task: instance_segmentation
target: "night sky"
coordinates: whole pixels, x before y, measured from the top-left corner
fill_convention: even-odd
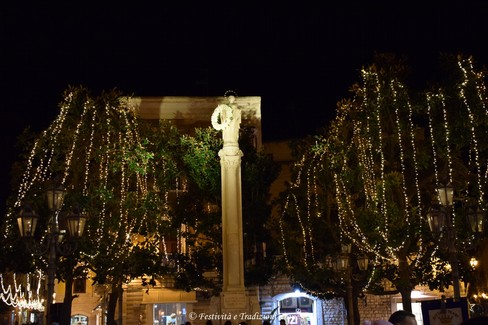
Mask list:
[[[74,4],[70,1],[46,5],[47,1],[27,2],[11,2],[0,5],[0,116],[2,123],[0,138],[2,157],[0,167],[0,208],[9,189],[9,171],[16,154],[13,146],[16,138],[27,125],[38,131],[46,128],[58,112],[57,104],[68,85],[84,85],[95,93],[118,87],[125,95],[144,96],[221,96],[229,89],[241,96],[262,96],[263,141],[282,140],[311,134],[334,118],[336,101],[348,96],[348,88],[359,79],[359,70],[370,63],[375,52],[391,52],[408,57],[413,71],[413,82],[420,86],[434,78],[440,53],[472,55],[479,65],[488,63],[488,5],[485,1],[443,2],[414,5],[410,2],[340,1],[316,1],[314,5],[282,2],[257,6],[248,1],[240,6],[232,3],[213,5],[209,1],[185,2],[169,5],[162,0],[156,5],[110,3],[105,0],[96,5]]]

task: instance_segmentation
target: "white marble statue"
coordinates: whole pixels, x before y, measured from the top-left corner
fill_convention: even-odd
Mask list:
[[[214,111],[211,118],[212,126],[217,130],[222,130],[224,146],[229,145],[233,146],[237,146],[239,134],[240,125],[241,121],[241,112],[235,103],[235,96],[229,96],[229,105],[223,104],[218,105]]]

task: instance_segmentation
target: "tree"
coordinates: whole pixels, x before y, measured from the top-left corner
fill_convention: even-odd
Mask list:
[[[147,137],[150,150],[154,153],[154,159],[149,173],[150,195],[155,213],[161,217],[155,226],[158,230],[155,235],[161,246],[164,267],[159,274],[173,277],[176,288],[188,291],[197,289],[212,294],[220,291],[219,279],[206,277],[206,273],[215,269],[221,260],[219,203],[220,173],[216,148],[222,143],[211,129],[195,129],[195,134],[182,134],[176,127],[162,120],[157,126],[149,122],[142,123],[143,134]]]
[[[147,269],[146,265],[153,265],[156,248],[148,241],[136,241],[138,235],[147,235],[149,231],[146,225],[151,216],[146,214],[142,205],[147,194],[146,168],[151,156],[144,148],[138,133],[135,111],[128,101],[116,90],[104,92],[98,97],[93,97],[85,87],[70,87],[65,93],[58,116],[45,131],[37,137],[30,151],[23,177],[18,187],[17,197],[10,208],[12,214],[26,202],[30,202],[43,215],[47,215],[42,195],[43,183],[56,176],[69,191],[65,199],[63,214],[75,208],[88,213],[92,217],[87,221],[84,240],[79,243],[79,250],[68,258],[59,258],[57,278],[65,281],[69,286],[78,269],[89,268],[96,274],[93,280],[99,284],[109,283],[112,287],[108,323],[114,324],[113,313],[122,283],[140,275]],[[65,304],[68,309],[61,323],[69,323],[70,312],[72,297],[70,288],[66,291]],[[42,256],[40,262],[36,262],[37,267],[42,269],[45,263]],[[14,227],[6,225],[11,234]],[[12,218],[7,218],[7,222],[12,222]]]
[[[293,167],[292,180],[282,198],[282,214],[278,224],[283,251],[283,263],[286,267],[284,273],[289,275],[296,286],[312,295],[325,299],[330,299],[335,297],[344,299],[348,313],[355,321],[347,320],[359,325],[359,317],[357,305],[363,289],[368,282],[368,271],[360,270],[356,262],[362,255],[357,247],[353,247],[352,254],[347,253],[341,254],[342,245],[347,243],[340,231],[338,210],[334,195],[334,182],[330,160],[325,157],[328,153],[324,150],[327,139],[321,136],[307,138],[295,144],[295,152],[299,158]],[[344,261],[348,262],[349,266],[344,266]]]
[[[432,288],[442,289],[452,281],[443,267],[447,261],[446,255],[439,247],[439,242],[433,239],[428,227],[427,214],[434,198],[435,186],[446,181],[454,182],[464,204],[456,204],[456,226],[459,248],[468,246],[474,237],[465,235],[466,223],[461,218],[461,208],[466,206],[468,197],[485,210],[486,144],[478,141],[486,136],[486,94],[483,81],[485,77],[473,68],[472,59],[461,57],[449,61],[452,67],[448,84],[429,92],[409,90],[403,80],[407,69],[402,61],[387,55],[378,55],[376,63],[361,71],[362,81],[351,88],[353,96],[338,103],[337,115],[326,132],[307,147],[297,166],[297,177],[286,197],[282,219],[295,224],[296,238],[303,242],[301,253],[293,251],[292,241],[283,236],[285,255],[289,260],[289,266],[293,271],[299,267],[305,271],[298,280],[315,279],[310,274],[319,274],[330,269],[313,267],[315,259],[324,264],[324,255],[334,250],[320,246],[324,233],[314,231],[322,228],[337,243],[351,243],[361,252],[369,255],[374,260],[374,270],[365,289],[376,294],[384,293],[380,283],[383,278],[390,280],[401,294],[405,310],[411,308],[410,292],[416,285],[429,283]],[[324,293],[326,288],[334,288],[335,280],[325,286],[309,282],[309,290]],[[336,207],[336,219],[323,218],[323,212],[331,207]],[[466,259],[458,253],[463,277],[467,275]],[[301,256],[297,265],[291,263],[291,255]],[[296,199],[300,193],[307,193],[304,200]],[[332,227],[339,225],[339,235]],[[335,193],[332,201],[330,193]],[[463,248],[457,252],[467,252]]]
[[[270,188],[273,182],[277,179],[280,169],[278,165],[273,161],[273,157],[257,150],[254,144],[254,129],[244,127],[241,131],[240,140],[240,147],[244,154],[242,158],[242,208],[244,239],[244,252],[245,268],[244,277],[246,286],[261,285],[267,284],[271,276],[276,273],[276,262],[274,259],[277,250],[272,245],[269,223],[272,212],[272,203],[270,200]]]
[[[190,134],[181,134],[173,125],[163,122],[156,126],[148,125],[144,132],[147,136],[154,155],[154,171],[165,171],[152,174],[156,176],[151,180],[157,188],[165,186],[174,189],[169,193],[157,193],[158,206],[162,208],[159,213],[164,215],[168,226],[165,230],[158,231],[160,235],[177,243],[176,251],[166,255],[166,263],[174,267],[175,287],[187,290],[197,290],[207,296],[218,294],[221,290],[222,260],[221,197],[221,168],[218,153],[222,146],[222,140],[217,131],[211,128],[197,128]],[[245,253],[248,260],[245,276],[246,284],[251,285],[268,281],[273,265],[269,255],[262,251],[262,243],[268,241],[265,225],[270,213],[268,198],[269,187],[278,174],[278,167],[270,158],[255,149],[251,130],[242,128],[240,138],[240,146],[244,154],[242,164],[243,206],[243,222],[246,234]],[[255,263],[257,258],[261,263]]]
[[[339,217],[343,234],[364,252],[368,253],[384,267],[376,269],[379,277],[388,278],[400,292],[405,309],[410,310],[410,293],[421,280],[419,269],[419,260],[427,254],[427,247],[422,241],[426,226],[422,210],[427,191],[420,184],[422,175],[430,175],[425,163],[429,156],[422,148],[426,148],[421,137],[417,137],[419,125],[415,123],[414,114],[416,107],[411,98],[406,86],[399,78],[405,69],[402,63],[397,64],[386,57],[379,57],[387,60],[362,71],[363,83],[353,87],[355,97],[353,101],[344,102],[337,119],[338,132],[333,135],[335,150],[329,157],[333,164]],[[341,122],[346,120],[351,121],[346,130],[341,130]]]

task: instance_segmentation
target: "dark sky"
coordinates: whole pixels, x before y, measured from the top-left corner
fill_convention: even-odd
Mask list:
[[[333,117],[337,101],[347,96],[348,87],[359,78],[360,68],[371,63],[374,52],[392,52],[409,57],[418,84],[431,79],[440,53],[461,53],[474,56],[476,62],[488,64],[488,4],[484,1],[443,1],[436,5],[426,0],[421,6],[405,1],[316,1],[313,6],[302,2],[276,2],[272,5],[253,5],[248,0],[240,6],[232,3],[213,5],[208,1],[191,2],[173,1],[180,4],[167,5],[167,1],[158,1],[158,5],[118,3],[111,5],[103,1],[96,5],[68,1],[51,4],[47,1],[28,2],[11,1],[0,5],[0,117],[3,121],[0,135],[2,158],[0,166],[1,193],[8,192],[9,168],[15,154],[13,145],[18,134],[28,125],[39,131],[46,127],[58,112],[57,104],[68,85],[84,85],[96,93],[105,89],[118,88],[128,95],[143,96],[221,96],[228,90],[234,90],[240,96],[262,96],[263,141],[287,139],[313,133]]]

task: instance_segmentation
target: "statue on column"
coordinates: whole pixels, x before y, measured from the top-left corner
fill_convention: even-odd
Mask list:
[[[228,97],[229,99],[229,105],[223,104],[218,105],[214,111],[211,118],[212,126],[217,130],[222,130],[224,146],[238,146],[239,131],[240,127],[241,119],[241,112],[235,103],[235,96],[232,95]]]
[[[223,289],[221,297],[221,309],[230,311],[237,308],[245,308],[247,304],[244,281],[243,239],[242,220],[242,209],[241,158],[243,154],[239,147],[238,141],[241,118],[241,112],[236,103],[236,96],[227,93],[223,96],[228,98],[229,104],[221,104],[216,107],[211,117],[212,126],[218,131],[222,131],[223,141],[223,147],[219,152],[221,171],[221,194],[222,229]]]

